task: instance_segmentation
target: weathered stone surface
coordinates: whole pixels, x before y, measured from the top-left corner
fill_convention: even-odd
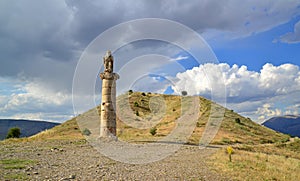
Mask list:
[[[100,73],[100,78],[103,80],[115,80],[119,79],[119,75],[115,73],[111,73],[105,72],[104,73]]]
[[[105,71],[102,73],[100,73],[100,77],[102,80],[102,99],[101,108],[100,133],[100,137],[105,137],[116,136],[116,109],[115,111],[116,105],[116,80],[119,79],[119,75],[115,73],[113,73],[113,56],[112,56],[110,51],[109,50],[104,58],[103,57],[104,61]]]

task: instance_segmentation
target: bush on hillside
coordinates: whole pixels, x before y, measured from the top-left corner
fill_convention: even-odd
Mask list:
[[[157,128],[156,127],[152,127],[150,130],[150,134],[154,136],[157,132]]]
[[[188,94],[187,91],[183,91],[181,92],[182,96],[186,96]]]
[[[134,102],[134,107],[138,107],[139,106],[138,102]]]
[[[86,128],[82,131],[82,133],[83,135],[88,136],[91,134],[90,130]]]
[[[12,138],[19,138],[21,134],[20,128],[16,127],[12,128],[10,128],[10,131],[9,129],[7,136],[6,137],[7,139]]]
[[[237,124],[241,124],[241,122],[240,118],[236,118],[235,121]]]

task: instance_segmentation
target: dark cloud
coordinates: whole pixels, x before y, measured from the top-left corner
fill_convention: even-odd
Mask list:
[[[262,2],[247,1],[243,3],[237,3],[234,1],[208,1],[204,2],[194,1],[184,2],[176,0],[160,1],[97,1],[61,0],[45,1],[33,0],[29,3],[26,1],[1,1],[0,13],[0,51],[1,59],[0,76],[12,76],[21,71],[28,72],[35,72],[35,68],[25,70],[24,65],[29,64],[33,61],[43,61],[47,60],[58,61],[76,61],[79,57],[80,53],[94,38],[107,29],[119,23],[129,20],[151,17],[165,18],[181,22],[199,32],[203,32],[210,29],[232,32],[236,34],[248,34],[265,30],[287,21],[292,17],[300,13],[298,8],[299,2],[293,1],[286,3],[282,1]]]
[[[103,0],[99,1],[93,0],[82,1],[78,0],[47,0],[43,1],[37,0],[26,1],[2,0],[0,6],[0,77],[7,77],[29,81],[34,81],[37,85],[46,87],[53,92],[64,92],[71,93],[73,77],[77,62],[82,52],[92,40],[109,28],[123,22],[140,18],[164,18],[180,22],[201,33],[213,30],[235,38],[241,37],[268,30],[281,24],[289,21],[294,17],[300,14],[299,1],[254,1],[250,0],[241,2],[232,0],[192,1],[185,2],[178,0],[165,0],[161,1],[135,0],[119,1]],[[115,57],[121,60],[130,60],[134,57],[145,53],[154,52],[170,55],[174,52],[172,46],[158,45],[147,43],[138,43],[128,47],[120,50]],[[297,36],[298,29],[295,25],[295,33],[287,34],[290,39]],[[139,33],[152,29],[146,26],[134,33]],[[113,37],[112,40],[122,40],[121,33],[119,37]],[[160,30],[168,36],[169,30]],[[96,61],[101,61],[102,54],[99,55]]]

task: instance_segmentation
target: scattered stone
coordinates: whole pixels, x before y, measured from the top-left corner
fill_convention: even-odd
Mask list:
[[[53,152],[63,152],[65,150],[54,147],[53,149],[52,147],[50,151]]]
[[[25,172],[27,172],[33,169],[33,167],[29,167],[25,169]]]
[[[12,152],[15,159],[24,159],[34,161],[21,170],[28,180],[70,180],[68,181],[78,180],[159,180],[163,178],[166,180],[188,180],[192,179],[213,180],[229,180],[220,178],[218,174],[209,170],[202,160],[205,160],[205,157],[215,152],[213,151],[219,148],[211,148],[203,150],[198,149],[198,147],[186,145],[177,151],[177,153],[159,161],[143,165],[135,164],[128,164],[114,161],[100,154],[87,143],[83,144],[83,146],[74,144],[66,144],[66,141],[62,140],[54,141],[36,142],[32,142],[30,146],[23,147],[24,143],[11,143],[11,147],[10,152]],[[12,170],[0,168],[0,172],[4,177],[8,174],[14,174],[16,170]],[[9,159],[8,155],[0,154],[0,160]],[[27,150],[31,150],[38,147],[39,151],[35,153]],[[60,154],[58,150],[63,150],[69,154]],[[0,146],[0,152],[6,148]],[[75,150],[77,154],[70,154]],[[186,149],[185,147],[191,147],[190,149]],[[37,153],[41,153],[39,157]]]
[[[76,175],[71,175],[70,174],[69,179],[75,179],[76,177]]]

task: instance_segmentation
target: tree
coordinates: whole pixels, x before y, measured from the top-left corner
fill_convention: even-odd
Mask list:
[[[16,127],[12,127],[14,128],[10,128],[10,131],[9,129],[8,133],[6,137],[7,139],[12,138],[19,138],[21,134],[20,128]]]
[[[180,93],[184,96],[186,96],[188,94],[187,91],[183,91]]]

